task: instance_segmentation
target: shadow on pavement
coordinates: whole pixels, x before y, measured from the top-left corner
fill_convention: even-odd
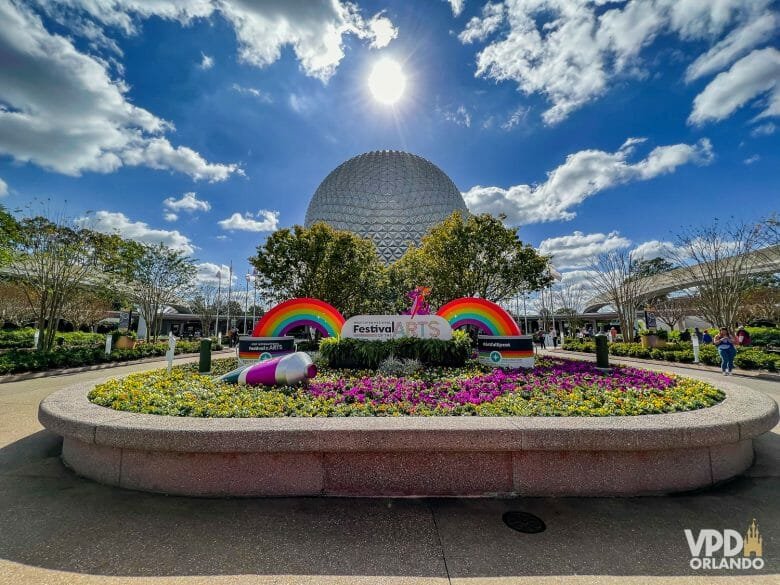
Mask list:
[[[669,497],[639,498],[527,498],[511,500],[463,499],[329,499],[322,498],[200,499],[154,495],[106,487],[78,477],[61,465],[58,438],[44,430],[0,449],[0,558],[36,567],[104,576],[273,575],[361,575],[443,577],[494,577],[524,575],[702,575],[688,568],[690,556],[683,529],[732,528],[743,533],[755,516],[764,536],[765,573],[776,573],[780,540],[779,479],[775,477],[745,477],[706,492]],[[521,534],[506,527],[500,518],[506,510],[524,510],[540,516],[548,526],[541,534]],[[708,574],[731,575],[735,572],[719,571]]]

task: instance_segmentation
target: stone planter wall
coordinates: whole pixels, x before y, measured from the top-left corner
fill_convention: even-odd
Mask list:
[[[267,496],[290,495],[361,496],[626,496],[669,493],[707,487],[734,477],[749,468],[753,460],[753,438],[771,429],[778,422],[778,406],[764,394],[723,383],[728,398],[718,406],[690,412],[630,417],[461,417],[205,419],[124,413],[92,404],[87,400],[88,386],[71,387],[51,394],[40,404],[39,419],[45,427],[63,436],[63,461],[78,474],[109,485],[145,491],[194,496]]]

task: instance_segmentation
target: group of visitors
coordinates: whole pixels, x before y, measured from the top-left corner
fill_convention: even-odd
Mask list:
[[[721,359],[721,366],[722,374],[728,376],[732,374],[734,363],[734,359],[737,353],[737,346],[749,346],[752,342],[749,334],[743,327],[739,327],[736,334],[732,334],[727,327],[721,327],[713,340]]]

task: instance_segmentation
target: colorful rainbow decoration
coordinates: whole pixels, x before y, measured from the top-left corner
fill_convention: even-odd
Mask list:
[[[484,335],[509,336],[521,335],[520,329],[509,313],[495,303],[481,298],[464,297],[449,302],[438,310],[437,314],[449,322],[453,330],[466,325],[473,325],[480,329]]]
[[[338,310],[326,302],[312,298],[297,298],[280,303],[267,312],[256,325],[252,333],[252,337],[277,337],[284,336],[293,329],[302,326],[311,326],[321,333],[324,337],[339,336],[345,319]]]

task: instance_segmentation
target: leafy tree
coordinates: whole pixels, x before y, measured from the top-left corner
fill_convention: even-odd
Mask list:
[[[162,322],[161,311],[165,304],[180,303],[189,296],[196,272],[193,261],[180,251],[172,249],[162,244],[153,245],[145,244],[141,246],[142,254],[130,258],[129,273],[132,279],[130,297],[138,305],[140,313],[147,323],[146,340],[158,336]]]
[[[39,216],[20,220],[18,230],[13,242],[12,259],[8,269],[14,280],[21,285],[29,304],[33,308],[39,331],[38,349],[45,352],[51,349],[66,300],[85,287],[100,288],[105,284],[105,268],[102,239],[99,235],[62,217],[52,220]]]
[[[12,251],[14,243],[18,238],[20,226],[16,220],[10,214],[6,212],[2,205],[0,208],[0,267],[10,263],[12,258]]]
[[[661,257],[657,257],[649,260],[637,260],[636,265],[633,270],[637,277],[648,277],[657,275],[671,270],[675,267],[673,263]]]
[[[474,215],[456,212],[432,228],[423,239],[419,247],[411,247],[397,263],[396,269],[401,273],[407,291],[416,284],[431,287],[430,303],[435,306],[461,296],[476,296],[496,302],[505,301],[515,296],[518,292],[539,290],[551,281],[548,271],[548,259],[520,240],[516,228],[503,226],[504,216],[495,217],[488,214]]]
[[[334,305],[346,316],[375,311],[382,306],[382,293],[386,279],[385,270],[379,259],[372,241],[349,232],[336,230],[324,223],[319,222],[308,228],[298,225],[274,232],[249,260],[256,270],[259,288],[267,292],[266,299],[276,302],[298,297],[314,297]]]

